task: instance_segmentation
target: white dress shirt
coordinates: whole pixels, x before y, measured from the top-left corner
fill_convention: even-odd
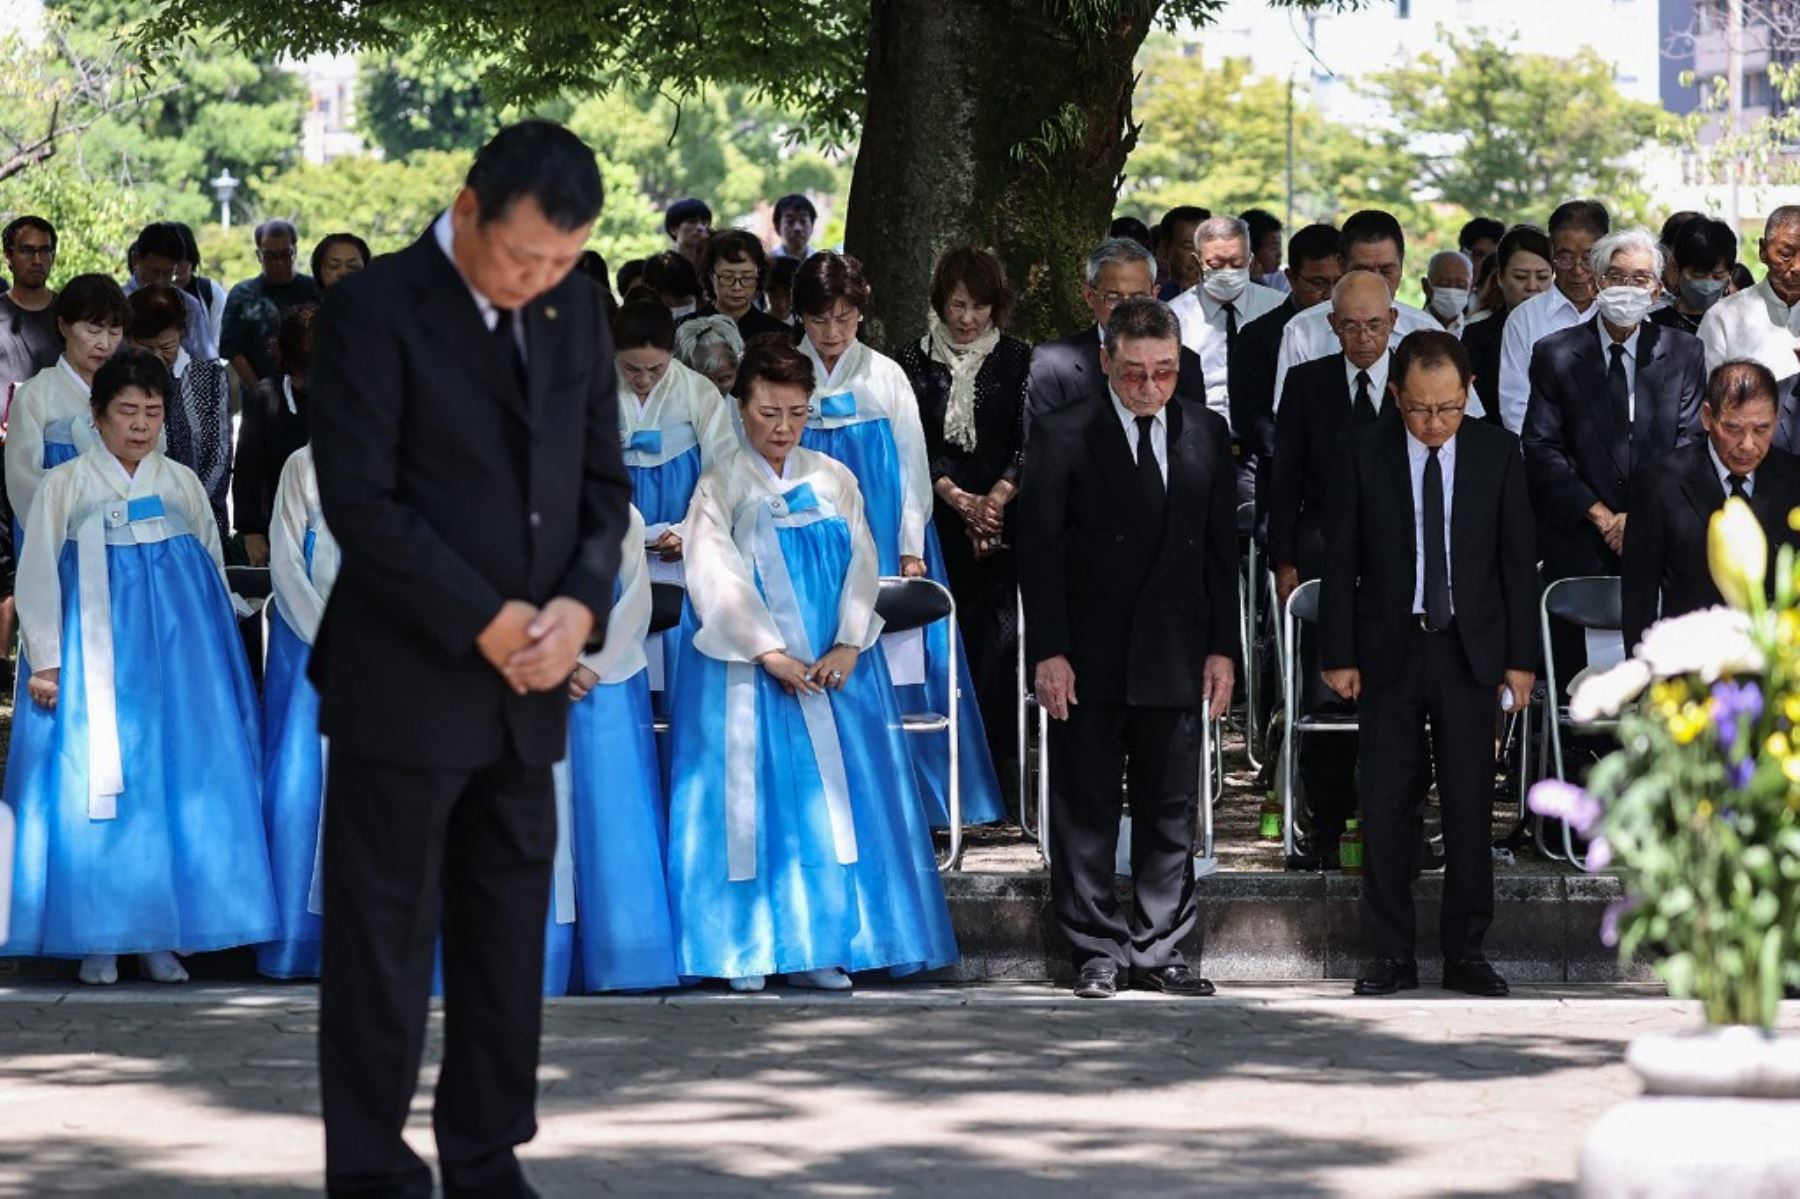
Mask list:
[[[1279,412],[1287,372],[1293,367],[1338,352],[1342,345],[1328,322],[1332,309],[1328,300],[1300,312],[1288,323],[1283,333],[1279,354],[1273,406]],[[1395,348],[1408,333],[1427,330],[1441,331],[1442,327],[1435,318],[1420,310],[1395,301],[1396,322],[1389,340],[1389,349]],[[1481,416],[1479,401],[1471,393],[1469,414],[1477,417]]]
[[[1623,360],[1627,383],[1628,401],[1628,421],[1635,423],[1636,410],[1635,383],[1637,368],[1637,353],[1642,323],[1634,327],[1628,337],[1622,342],[1617,342],[1603,320],[1597,320],[1592,323],[1598,332],[1601,346],[1603,367],[1610,373],[1611,357],[1611,347],[1616,344],[1621,345],[1624,350]]]
[[[1183,292],[1169,304],[1181,324],[1181,342],[1200,358],[1208,407],[1230,422],[1227,376],[1228,372],[1227,315],[1222,304],[1197,285]],[[1240,334],[1248,322],[1280,306],[1284,301],[1284,295],[1252,281],[1233,302]]]
[[[1392,356],[1391,351],[1366,368],[1359,368],[1346,357],[1345,362],[1345,375],[1353,411],[1357,392],[1357,376],[1365,370],[1368,374],[1370,399],[1378,415],[1382,411],[1387,390],[1388,377]]]
[[[1168,476],[1167,449],[1167,405],[1152,417],[1151,436],[1151,447],[1166,488]],[[1113,389],[1109,385],[1109,396],[1123,428],[1135,462],[1139,460],[1141,449],[1137,416],[1126,407]]]
[[[462,273],[453,253],[453,229],[449,210],[444,210],[433,225],[433,235],[438,245],[460,277],[476,305],[484,327],[490,332],[494,331],[498,318],[499,308],[476,288]],[[514,310],[511,315],[514,339],[523,360],[529,356],[522,321],[522,311]]]
[[[1707,441],[1708,454],[1723,491],[1728,498],[1731,494],[1730,479],[1733,473],[1721,460],[1714,445],[1709,437]],[[1747,496],[1754,496],[1755,478],[1756,471],[1752,471],[1745,476],[1744,490]]]
[[[1705,313],[1698,334],[1704,346],[1706,366],[1709,373],[1728,359],[1752,358],[1768,367],[1778,380],[1800,371],[1800,355],[1795,350],[1800,341],[1800,305],[1787,305],[1771,288],[1766,277],[1751,288],[1720,300]]]
[[[1522,302],[1507,319],[1503,332],[1498,387],[1500,415],[1503,426],[1516,435],[1521,431],[1530,396],[1529,367],[1533,347],[1545,336],[1595,318],[1599,304],[1591,302],[1585,311],[1578,310],[1559,287],[1553,287]]]
[[[1414,614],[1423,614],[1425,610],[1425,582],[1423,494],[1424,474],[1430,454],[1429,448],[1407,431],[1405,435],[1409,465],[1414,514],[1415,578],[1413,608]],[[1446,555],[1446,582],[1453,582],[1450,535],[1454,489],[1456,439],[1453,437],[1437,450],[1443,485],[1444,511],[1444,527],[1442,531]]]

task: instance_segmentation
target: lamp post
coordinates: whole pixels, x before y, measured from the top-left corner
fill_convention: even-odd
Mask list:
[[[219,203],[221,226],[228,230],[231,224],[230,213],[231,202],[241,181],[231,175],[228,169],[222,168],[220,174],[209,182]]]

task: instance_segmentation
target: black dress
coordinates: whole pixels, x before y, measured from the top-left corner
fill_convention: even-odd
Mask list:
[[[296,404],[297,412],[289,411],[280,376],[264,380],[245,393],[232,487],[236,530],[241,534],[267,537],[281,471],[291,454],[309,442],[309,427],[305,409]]]
[[[1005,794],[1016,776],[1017,626],[1017,565],[1011,533],[1015,505],[1007,508],[1005,548],[978,561],[959,513],[940,499],[934,499],[934,517],[966,646],[973,685]],[[933,485],[946,476],[964,491],[983,496],[1002,478],[1017,485],[1022,462],[1023,416],[1029,380],[1031,349],[1025,342],[1003,334],[978,371],[975,383],[975,449],[965,451],[945,437],[945,415],[951,389],[951,372],[916,341],[895,356],[911,383],[920,408]]]
[[[1461,337],[1473,370],[1473,387],[1485,410],[1485,419],[1494,424],[1500,424],[1498,385],[1503,333],[1509,310],[1502,307],[1487,317],[1466,326]]]

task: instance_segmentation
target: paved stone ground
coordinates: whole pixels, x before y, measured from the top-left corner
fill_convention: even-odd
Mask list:
[[[1521,988],[1513,1000],[1478,1002],[1428,989],[1395,1001],[1352,1001],[1338,985],[1234,987],[1215,1000],[1181,1002],[1135,996],[1085,1005],[1038,985],[862,989],[846,1000],[774,991],[752,998],[705,990],[671,998],[557,1000],[547,1008],[540,1135],[526,1153],[531,1176],[547,1196],[799,1196],[803,1197],[1189,1195],[1568,1195],[1581,1132],[1605,1109],[1637,1091],[1620,1053],[1634,1035],[1695,1025],[1697,1011],[1644,988]],[[312,1056],[316,1009],[310,987],[126,985],[104,993],[49,985],[0,990],[0,1195],[244,1196],[257,1199],[318,1193],[321,1151]],[[429,1154],[429,1099],[420,1099],[410,1135]],[[1783,1025],[1800,1031],[1800,1006],[1790,1005]]]

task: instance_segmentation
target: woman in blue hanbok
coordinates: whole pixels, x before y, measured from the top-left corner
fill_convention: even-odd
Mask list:
[[[948,576],[931,518],[933,498],[926,444],[915,394],[903,369],[893,360],[866,346],[856,336],[871,291],[855,258],[825,251],[806,260],[794,284],[794,303],[806,335],[801,348],[815,368],[814,410],[801,443],[850,467],[863,494],[882,575],[928,576],[948,586]],[[957,670],[960,695],[971,701],[975,695],[958,629],[939,621],[924,630],[897,635],[885,647],[904,708],[947,712],[948,692],[944,684],[951,637],[958,638]],[[964,701],[959,707],[960,799],[964,823],[990,823],[1005,819],[1004,807],[978,704]],[[909,741],[933,827],[948,825],[948,735],[912,736]]]
[[[791,346],[763,338],[748,348],[736,387],[745,443],[701,480],[686,522],[690,616],[698,623],[677,670],[668,869],[682,975],[729,978],[736,990],[758,990],[769,974],[784,974],[792,984],[842,990],[851,984],[846,972],[882,968],[901,973],[950,964],[956,946],[879,636],[877,556],[854,477],[840,463],[798,447],[812,392],[812,364]]]
[[[558,827],[553,893],[546,945],[545,994],[666,988],[679,984],[666,878],[667,825],[653,729],[645,643],[651,612],[651,587],[643,548],[644,522],[634,506],[622,551],[620,573],[601,651],[582,657],[569,683],[571,702],[569,756],[555,768]]]
[[[280,475],[270,526],[270,563],[273,594],[264,682],[264,819],[280,919],[280,935],[257,948],[258,971],[279,978],[307,978],[319,975],[322,926],[320,855],[326,750],[318,729],[319,696],[306,675],[311,650],[342,559],[323,517],[310,445],[291,454]]]
[[[161,982],[187,977],[175,954],[258,943],[276,936],[279,926],[259,808],[260,751],[256,700],[223,573],[220,543],[205,491],[194,474],[157,451],[169,381],[159,359],[127,349],[93,376],[92,411],[99,443],[45,476],[30,505],[15,594],[25,651],[34,669],[14,722],[23,727],[6,770],[5,799],[17,818],[10,939],[0,953],[82,958],[81,979],[91,984],[117,981],[117,954],[138,953],[143,973]]]
[[[634,490],[633,499],[645,522],[645,548],[650,556],[652,579],[682,582],[683,534],[681,524],[700,476],[718,454],[736,440],[725,402],[709,379],[675,359],[676,331],[673,317],[661,302],[636,292],[623,305],[614,323],[615,358],[620,381],[619,404],[622,449]],[[666,675],[678,658],[683,633],[677,628],[666,631],[647,647],[657,713],[668,716]]]

